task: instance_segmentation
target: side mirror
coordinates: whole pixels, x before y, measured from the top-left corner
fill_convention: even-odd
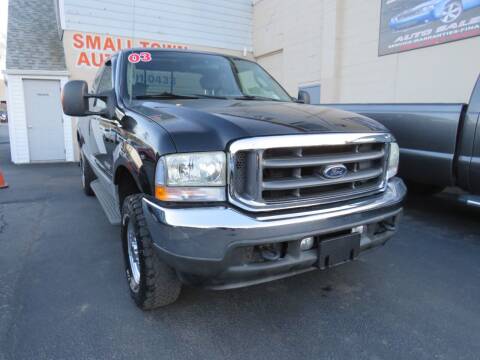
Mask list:
[[[299,90],[298,95],[298,102],[300,102],[306,104],[310,104],[310,96],[308,92],[303,90]]]
[[[63,111],[66,115],[80,117],[91,115],[108,115],[110,107],[108,106],[112,100],[108,94],[104,95],[93,95],[88,93],[88,85],[85,81],[79,80],[73,80],[66,83],[63,89],[62,96],[62,103]],[[107,106],[104,110],[97,112],[90,111],[89,104],[89,98],[98,98],[105,102]]]
[[[63,89],[62,94],[62,103],[63,111],[66,115],[73,116],[84,116],[88,115],[89,111],[88,90],[88,85],[85,81],[77,80],[73,80],[66,83]]]

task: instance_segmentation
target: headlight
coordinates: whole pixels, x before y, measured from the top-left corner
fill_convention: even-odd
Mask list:
[[[209,153],[193,153],[168,155],[165,157],[167,173],[166,180],[166,185],[171,186],[225,186],[225,172],[226,157],[224,152],[211,152]]]
[[[390,144],[390,151],[388,161],[387,175],[387,179],[389,179],[395,176],[398,172],[399,160],[400,153],[398,144],[394,142],[393,142],[391,143]]]
[[[165,201],[225,201],[226,169],[226,155],[222,152],[203,152],[201,153],[188,153],[167,155],[158,161],[156,173],[156,184],[155,195],[157,199]]]

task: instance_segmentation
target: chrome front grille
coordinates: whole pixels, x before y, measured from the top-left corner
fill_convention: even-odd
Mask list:
[[[368,195],[384,189],[387,160],[391,136],[387,134],[322,134],[320,135],[298,135],[255,138],[236,141],[230,148],[230,200],[238,205],[253,211],[258,211],[330,203]],[[337,178],[328,178],[325,173],[326,169],[331,166],[344,168],[345,174]]]

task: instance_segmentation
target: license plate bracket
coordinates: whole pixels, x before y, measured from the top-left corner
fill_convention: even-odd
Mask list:
[[[317,267],[321,269],[325,269],[354,260],[359,255],[361,234],[357,233],[353,233],[332,238],[319,240],[318,245],[318,256]]]

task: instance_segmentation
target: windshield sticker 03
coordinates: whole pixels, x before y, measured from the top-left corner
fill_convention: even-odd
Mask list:
[[[128,59],[129,62],[135,64],[141,62],[150,62],[152,59],[151,54],[148,52],[141,52],[139,53],[133,53],[129,54]]]

